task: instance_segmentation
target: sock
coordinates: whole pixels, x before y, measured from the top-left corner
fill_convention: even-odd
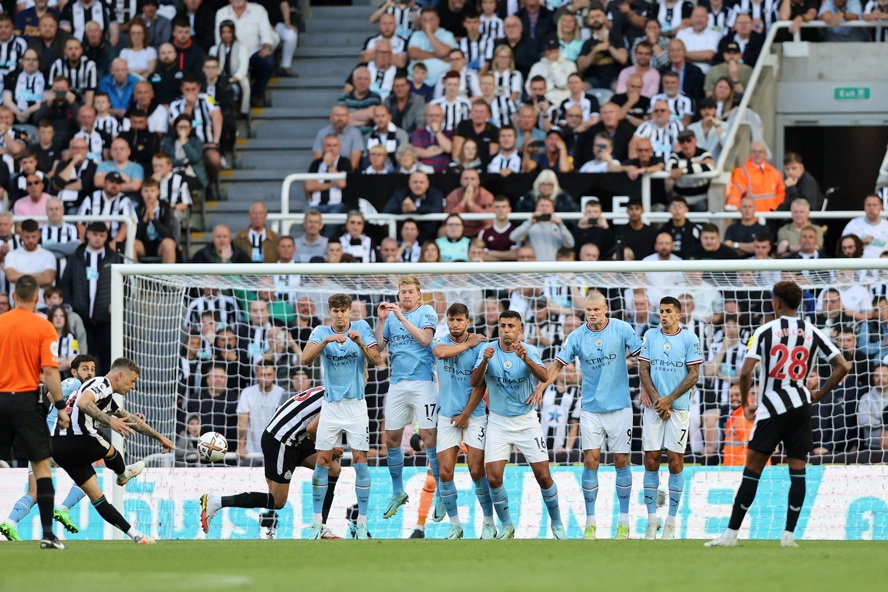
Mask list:
[[[67,496],[60,506],[60,509],[69,510],[81,501],[85,495],[82,489],[73,484]]]
[[[683,492],[684,482],[683,471],[675,474],[670,473],[668,481],[669,495],[669,504],[668,515],[673,517],[677,515],[678,508]]]
[[[134,527],[131,526],[128,531],[124,533],[132,539],[134,540],[138,537],[143,536],[145,535],[140,531]]]
[[[322,523],[326,524],[333,502],[335,495],[335,488],[338,481],[338,476],[334,477],[328,476],[328,486],[326,495],[324,499],[322,511]]]
[[[27,515],[35,504],[36,500],[28,495],[24,495],[16,502],[8,517],[7,521],[16,524]]]
[[[108,502],[104,496],[103,496],[92,502],[92,504],[96,510],[105,521],[116,527],[124,533],[128,533],[132,527],[123,517],[115,507]]]
[[[786,531],[794,532],[797,524],[804,501],[806,490],[806,481],[805,477],[806,471],[804,468],[800,470],[789,469],[790,481],[790,485],[788,497],[788,506],[786,524]]]
[[[440,487],[439,463],[437,457],[436,446],[426,447],[426,453],[428,461],[429,468],[436,482],[436,486]]]
[[[630,467],[616,468],[616,490],[619,502],[620,512],[619,524],[628,524],[628,515],[632,484],[632,476]]]
[[[508,495],[505,487],[501,485],[500,487],[490,489],[490,493],[495,511],[503,526],[507,526],[512,525],[512,522],[508,506]]]
[[[273,496],[269,493],[257,492],[245,492],[239,494],[221,497],[221,507],[263,508],[274,509],[275,505]]]
[[[355,463],[354,468],[356,473],[355,484],[355,488],[358,504],[358,524],[366,523],[366,519],[370,494],[371,478],[367,463]]]
[[[541,488],[543,500],[547,508],[552,526],[558,526],[562,525],[561,517],[560,513],[557,486],[554,482],[550,488],[546,489]]]
[[[326,495],[328,487],[328,479],[329,467],[316,464],[312,477],[312,490],[313,522],[317,524],[321,522],[322,518],[323,505]]]
[[[586,516],[586,526],[594,525],[595,521],[595,508],[598,492],[598,474],[596,470],[584,468],[582,474],[582,485]]]
[[[475,491],[478,502],[481,507],[485,522],[490,518],[492,522],[493,508],[488,481],[486,476],[474,482]]]
[[[458,515],[457,500],[457,492],[454,481],[440,481],[440,495],[451,523],[456,526],[461,526]]]
[[[653,515],[657,513],[657,492],[659,485],[659,475],[658,471],[648,471],[646,470],[643,477],[644,497],[646,507],[649,515]]]
[[[398,495],[404,493],[403,480],[403,474],[404,454],[400,447],[387,449],[387,459],[389,471],[391,477],[393,494]]]
[[[106,467],[114,471],[117,475],[121,475],[125,472],[126,468],[123,458],[119,451],[115,450],[113,456],[104,458],[104,463]]]
[[[36,500],[39,510],[44,539],[50,539],[54,538],[53,527],[54,490],[52,481],[49,477],[36,480]]]
[[[735,531],[739,529],[746,514],[754,501],[759,482],[760,474],[748,469],[744,469],[741,483],[736,494],[730,519],[728,528]]]
[[[420,527],[424,527],[430,509],[435,496],[436,486],[436,482],[434,476],[427,474],[421,495],[418,511],[418,524]]]

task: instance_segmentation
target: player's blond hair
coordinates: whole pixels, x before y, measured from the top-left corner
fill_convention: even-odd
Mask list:
[[[416,285],[417,291],[421,291],[421,286],[420,282],[416,276],[412,275],[405,275],[400,277],[398,284],[399,289],[406,285]]]

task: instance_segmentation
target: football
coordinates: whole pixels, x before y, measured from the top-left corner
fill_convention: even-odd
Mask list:
[[[200,436],[197,446],[198,455],[202,460],[210,462],[217,462],[223,460],[228,450],[228,445],[226,439],[219,432],[206,432]]]

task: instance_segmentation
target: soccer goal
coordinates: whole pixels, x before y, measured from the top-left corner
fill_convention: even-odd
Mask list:
[[[398,277],[410,273],[421,281],[423,300],[438,312],[437,335],[447,331],[446,310],[451,303],[464,303],[472,314],[471,330],[496,340],[498,314],[506,308],[518,311],[524,319],[524,341],[536,347],[547,364],[558,353],[565,336],[583,325],[583,297],[596,291],[605,295],[611,316],[629,322],[639,334],[658,325],[658,302],[667,295],[682,302],[684,328],[699,337],[705,362],[690,402],[691,422],[686,457],[684,497],[678,513],[679,537],[704,538],[719,534],[727,523],[751,427],[737,410],[736,380],[750,333],[772,317],[770,288],[777,280],[794,279],[805,291],[801,311],[828,333],[854,367],[845,382],[813,410],[814,447],[806,502],[799,525],[798,538],[843,539],[888,539],[888,469],[887,411],[878,407],[887,395],[888,345],[888,260],[823,259],[663,262],[241,265],[114,265],[112,352],[134,359],[142,370],[136,389],[125,398],[126,409],[145,414],[152,425],[182,448],[176,455],[160,455],[155,443],[140,435],[119,443],[131,460],[148,457],[150,470],[118,493],[124,512],[138,527],[162,538],[198,538],[199,494],[266,490],[257,450],[238,455],[238,398],[256,382],[256,365],[261,362],[274,366],[276,383],[268,398],[323,384],[320,367],[301,365],[301,351],[313,326],[327,321],[327,298],[338,292],[352,296],[352,319],[365,319],[375,328],[378,303],[396,300]],[[380,518],[391,489],[385,459],[383,403],[388,387],[388,367],[369,369],[366,392],[370,412],[372,481],[369,530],[374,538],[407,537],[415,527],[426,481],[426,461],[421,440],[408,428],[401,448],[408,452],[404,478],[410,502],[388,521]],[[569,536],[581,537],[584,515],[578,423],[582,376],[570,366],[546,393],[539,410]],[[788,477],[780,449],[767,470],[742,536],[779,539],[785,514]],[[520,537],[548,536],[547,517],[536,484],[522,457],[516,453],[505,477]],[[632,537],[641,537],[647,516],[642,497],[640,389],[635,359],[626,360],[634,420],[632,434]],[[279,514],[278,537],[301,538],[311,523],[311,471],[296,469],[288,505]],[[597,515],[600,537],[616,529],[617,505],[613,468],[602,465]],[[481,515],[466,468],[456,471],[460,513],[468,537],[480,534]],[[354,503],[353,477],[347,450],[329,525],[346,536],[348,508]],[[255,511],[228,511],[210,537],[251,538],[259,534]],[[197,434],[207,431],[223,432],[230,445],[225,462],[199,463],[194,450]],[[829,373],[827,363],[813,364],[808,379],[812,389]],[[448,523],[434,524],[429,516],[425,534],[442,537]],[[248,415],[255,423],[264,411],[255,408]]]

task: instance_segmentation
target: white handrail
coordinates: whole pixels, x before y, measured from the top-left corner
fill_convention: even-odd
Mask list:
[[[98,216],[64,215],[63,220],[70,223],[83,222],[87,223],[94,222],[120,222],[125,224],[127,229],[127,233],[124,252],[125,256],[131,260],[135,258],[135,253],[134,248],[135,244],[137,223],[133,218],[121,215]],[[18,223],[28,219],[32,219],[38,222],[48,222],[48,216],[13,216],[13,222]]]
[[[286,176],[282,182],[281,197],[281,213],[285,214],[289,213],[290,201],[290,191],[292,184],[299,181],[314,180],[325,180],[329,181],[346,179],[348,174],[344,173],[325,174],[313,173],[293,173]]]

